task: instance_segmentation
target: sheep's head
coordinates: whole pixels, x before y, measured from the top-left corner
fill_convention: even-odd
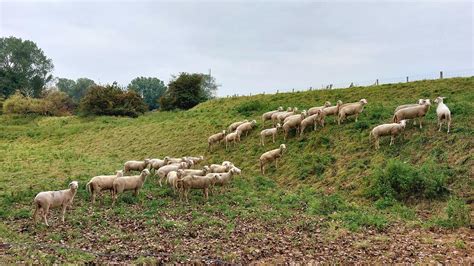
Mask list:
[[[424,103],[424,99],[419,99],[418,102],[418,104],[422,105]]]
[[[279,123],[278,122],[276,126],[277,130],[281,128],[283,126]]]
[[[283,153],[286,149],[286,145],[285,144],[281,144],[279,148],[280,148],[280,152]]]
[[[431,104],[431,103],[430,99],[425,99],[424,101],[424,105],[426,105],[430,106]]]
[[[257,121],[256,120],[252,120],[251,123],[252,126],[256,125]]]
[[[78,181],[73,181],[69,184],[69,188],[74,189],[72,190],[77,190],[77,189],[79,185],[78,186]]]
[[[362,103],[362,105],[364,105],[368,103],[366,99],[362,99],[361,98],[360,103]]]
[[[124,175],[123,170],[117,170],[116,173],[116,177],[122,177]]]
[[[145,165],[151,164],[150,163],[150,159],[144,159],[144,161]]]
[[[222,133],[224,135],[226,135],[226,130],[223,130]]]
[[[222,166],[233,165],[230,161],[223,161]]]
[[[146,176],[150,175],[150,171],[147,169],[143,169],[145,170],[142,170],[141,174],[145,176]]]
[[[188,168],[188,166],[186,162],[181,162],[180,164],[181,168]]]
[[[178,169],[177,172],[177,177],[180,178],[183,176],[184,172],[184,170],[182,169]]]
[[[294,112],[297,112],[299,110],[297,109],[299,108],[295,107],[293,109]]]
[[[307,111],[305,110],[303,110],[301,114],[304,118],[307,114]]]
[[[238,167],[233,167],[230,171],[234,174],[239,174],[240,176],[241,172],[241,169],[237,168]]]
[[[406,120],[401,120],[400,123],[401,127],[404,128],[406,127]]]
[[[280,105],[277,110],[280,111],[284,110],[283,109],[282,105],[281,107]]]
[[[434,101],[434,102],[440,104],[438,103],[443,103],[443,100],[446,98],[444,97],[437,97]]]
[[[331,106],[331,102],[327,101],[326,101],[324,105],[324,107],[330,107]]]
[[[167,165],[169,161],[169,157],[167,156],[166,156],[163,161],[165,165]]]
[[[293,111],[292,107],[288,107],[287,110],[289,112]]]
[[[210,171],[210,167],[208,166],[204,166],[202,170],[204,174],[208,173]]]
[[[337,103],[337,105],[342,105],[343,104],[341,100],[338,100]]]

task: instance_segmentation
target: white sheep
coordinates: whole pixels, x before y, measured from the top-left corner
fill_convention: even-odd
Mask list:
[[[37,216],[41,211],[46,226],[49,226],[47,219],[47,216],[50,208],[62,207],[61,220],[64,224],[65,218],[65,214],[67,207],[71,206],[73,202],[75,196],[79,185],[77,181],[72,181],[69,185],[68,189],[57,191],[51,191],[41,192],[37,194],[34,200],[35,211],[33,215],[33,219],[36,223]]]
[[[166,165],[158,169],[157,173],[159,177],[159,182],[160,188],[162,185],[162,180],[166,178],[167,174],[172,171],[176,171],[179,169],[184,169],[189,168],[187,163],[186,162],[182,162],[182,163]]]
[[[396,108],[394,112],[394,113],[401,109],[404,109],[405,108],[417,106],[422,104],[426,101],[424,99],[420,99],[419,98],[418,103],[414,104],[406,104],[398,106]]]
[[[210,170],[210,173],[223,173],[229,171],[233,166],[233,164],[226,164],[228,163],[220,165],[218,164],[212,164],[209,166]]]
[[[183,194],[187,203],[188,200],[188,195],[190,190],[193,189],[202,189],[206,200],[208,199],[208,192],[210,188],[214,185],[218,178],[218,174],[211,173],[204,176],[200,176],[194,175],[190,176],[186,176],[178,180],[177,182],[181,192],[180,197],[181,200],[182,196]]]
[[[325,115],[324,110],[319,110],[314,113],[314,114],[303,119],[300,124],[300,136],[303,136],[304,132],[304,131],[308,126],[312,126],[315,128],[312,130],[316,130],[317,129],[317,125],[320,124],[323,128],[324,126],[324,119]]]
[[[265,172],[265,165],[275,161],[275,166],[277,170],[278,168],[278,159],[282,157],[283,153],[286,149],[286,145],[282,143],[278,149],[271,150],[266,152],[261,155],[259,160],[260,162],[260,166],[261,172],[264,176]]]
[[[393,117],[393,122],[396,123],[400,122],[402,120],[410,119],[414,119],[418,118],[420,125],[420,130],[422,127],[422,122],[423,118],[429,110],[431,104],[429,99],[426,99],[423,104],[417,106],[409,107],[402,109],[401,109],[396,112],[395,113]]]
[[[91,195],[91,199],[92,203],[95,203],[95,199],[96,195],[97,194],[104,190],[109,190],[113,193],[113,182],[117,176],[118,177],[123,176],[123,172],[122,170],[118,170],[115,175],[102,175],[93,177],[86,185],[86,189]]]
[[[151,159],[149,160],[150,170],[153,169],[155,172],[161,167],[168,164],[168,159],[165,157],[163,160],[159,159]]]
[[[223,161],[221,165],[226,166],[227,165],[234,166],[234,164],[232,162],[228,161]]]
[[[112,205],[114,206],[118,196],[118,194],[127,191],[133,190],[134,192],[134,196],[137,197],[139,193],[139,191],[143,186],[146,180],[146,179],[150,174],[149,169],[145,169],[141,171],[140,175],[130,176],[124,176],[115,178],[115,179],[113,183],[113,201]]]
[[[354,103],[343,104],[340,108],[338,114],[338,125],[348,116],[355,115],[355,121],[357,122],[359,114],[363,112],[364,106],[368,103],[366,99],[362,99],[358,102]]]
[[[268,129],[266,129],[262,130],[260,134],[261,144],[262,146],[266,145],[264,143],[265,137],[270,136],[272,136],[273,143],[275,143],[275,138],[278,132],[281,128],[282,127],[280,123],[278,123],[276,127]]]
[[[373,137],[375,141],[375,146],[376,150],[378,150],[380,145],[379,144],[379,138],[382,136],[391,136],[390,147],[394,142],[394,138],[397,136],[405,129],[406,125],[406,120],[401,120],[400,123],[395,123],[385,124],[379,125],[373,128],[369,135],[369,140]]]
[[[224,173],[220,173],[219,172],[218,177],[214,185],[215,186],[219,186],[223,187],[227,185],[235,174],[241,174],[241,170],[240,169],[236,167],[232,167],[228,172]]]
[[[217,144],[215,143],[220,143],[225,138],[226,134],[226,130],[222,130],[224,131],[211,135],[208,139],[208,151],[211,151],[212,145]]]
[[[288,121],[295,118],[299,118],[301,115],[302,114],[306,117],[308,114],[306,110],[304,110],[299,114],[295,114],[285,117],[284,121],[283,119],[283,124]]]
[[[257,123],[256,120],[251,120],[253,121],[242,123],[244,124],[239,125],[236,129],[236,131],[240,131],[242,135],[244,132],[246,137],[247,136],[249,131],[253,129],[253,128],[256,124]]]
[[[264,125],[265,121],[270,120],[271,120],[272,115],[275,113],[283,111],[283,107],[279,106],[277,110],[270,111],[263,114],[262,117],[262,127],[264,127]]]
[[[228,128],[228,133],[230,133],[237,129],[238,127],[239,126],[243,124],[243,123],[247,123],[249,121],[247,120],[242,120],[244,121],[240,121],[232,123]]]
[[[182,171],[183,175],[183,176],[192,175],[205,175],[210,172],[210,167],[206,165],[201,169],[179,169]]]
[[[438,97],[433,101],[438,104],[436,111],[438,120],[439,131],[441,131],[441,129],[444,119],[445,121],[446,119],[448,128],[447,129],[447,133],[451,132],[450,131],[451,121],[451,113],[449,109],[445,103],[444,105],[443,99],[444,101],[445,97]]]
[[[148,159],[143,160],[145,161],[128,161],[124,163],[124,173],[127,174],[132,170],[137,171],[141,171],[147,168],[150,162],[150,160]]]
[[[204,160],[204,156],[195,157],[191,156],[186,156],[185,158],[188,160],[193,162],[193,165],[195,165],[199,163]]]
[[[272,120],[275,127],[276,123],[284,123],[284,120],[288,117],[297,114],[298,109],[299,108],[295,107],[291,110],[293,111],[285,112],[281,113],[276,116],[275,120],[273,120],[274,117],[272,116]]]
[[[178,179],[180,179],[183,175],[184,174],[183,169],[179,169],[176,171],[172,171],[167,174],[166,179],[167,177],[167,182],[171,187],[174,193],[178,189],[177,184]]]
[[[314,114],[319,110],[326,109],[324,108],[331,107],[332,104],[328,101],[327,100],[323,106],[309,108],[307,112],[309,116],[313,115]]]
[[[338,100],[336,106],[331,106],[327,107],[322,110],[323,111],[325,116],[329,116],[333,115],[335,116],[335,120],[333,121],[337,122],[336,119],[336,118],[338,115],[340,108],[343,104],[341,100]]]
[[[233,144],[233,147],[237,141],[238,142],[240,141],[241,131],[237,130],[233,132],[226,135],[225,138],[225,145],[226,151],[230,142],[231,143]]]
[[[296,128],[297,135],[299,133],[300,127],[302,121],[305,117],[305,113],[302,113],[298,115],[294,117],[293,117],[285,122],[282,127],[283,127],[284,135],[284,140],[286,140],[288,136],[289,132],[292,128]]]
[[[186,157],[176,158],[171,157],[167,156],[165,158],[167,161],[168,166],[170,164],[174,164],[184,162],[188,161]]]

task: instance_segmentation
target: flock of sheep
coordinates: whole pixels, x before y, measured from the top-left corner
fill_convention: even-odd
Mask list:
[[[225,161],[221,164],[213,164],[197,169],[190,169],[204,160],[203,156],[197,157],[188,156],[180,158],[148,159],[141,161],[126,161],[123,170],[119,170],[113,175],[107,175],[95,176],[87,183],[86,188],[90,195],[93,204],[97,194],[102,191],[107,190],[111,191],[114,206],[119,194],[125,191],[133,191],[136,197],[152,170],[159,178],[159,185],[162,186],[162,181],[166,181],[175,193],[179,192],[179,198],[187,201],[190,189],[201,189],[206,199],[210,190],[217,186],[226,186],[235,174],[241,174],[241,170],[229,161]],[[271,136],[274,144],[279,131],[283,130],[285,141],[292,129],[302,137],[306,128],[311,127],[316,130],[318,125],[324,128],[325,116],[335,116],[339,125],[349,116],[355,116],[355,122],[367,103],[365,98],[357,102],[343,104],[339,99],[335,107],[328,102],[321,106],[311,108],[298,113],[298,108],[289,107],[285,112],[281,106],[276,110],[264,113],[262,117],[262,127],[269,119],[273,124],[274,128],[264,129],[260,132],[260,143],[264,147],[266,138]],[[407,119],[418,119],[421,130],[423,118],[429,110],[431,103],[429,99],[420,99],[417,104],[409,104],[398,106],[395,111],[393,118],[393,123],[379,125],[373,128],[368,137],[375,139],[375,148],[379,149],[379,138],[383,136],[391,136],[390,146],[394,143],[394,138],[400,134],[405,127]],[[77,181],[71,181],[68,189],[57,191],[48,191],[38,193],[34,200],[35,210],[32,218],[36,221],[40,211],[45,223],[48,227],[47,215],[50,208],[62,207],[62,214],[61,219],[63,223],[67,207],[71,205],[79,186]],[[226,150],[230,144],[234,145],[241,140],[241,136],[247,135],[257,124],[256,120],[246,120],[233,123],[225,130],[213,135],[208,138],[208,147],[209,151],[217,144],[225,142]],[[278,148],[263,153],[259,159],[261,172],[265,175],[265,165],[275,162],[276,167],[286,148],[286,144],[281,144]],[[449,109],[443,102],[444,97],[437,97],[434,102],[438,104],[437,109],[439,132],[443,124],[446,120],[449,134],[451,122],[451,114]],[[132,171],[139,171],[140,175],[126,175]]]

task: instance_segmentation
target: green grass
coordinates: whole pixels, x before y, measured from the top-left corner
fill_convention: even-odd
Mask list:
[[[392,223],[426,219],[417,215],[420,202],[437,202],[429,205],[429,212],[435,213],[446,210],[447,201],[430,190],[427,197],[410,197],[410,191],[403,191],[403,200],[381,197],[373,200],[366,197],[366,190],[390,159],[407,165],[409,173],[415,172],[426,180],[437,180],[438,172],[449,195],[473,199],[472,161],[474,133],[474,78],[457,78],[346,89],[313,91],[215,99],[184,112],[153,112],[135,119],[115,117],[72,117],[0,116],[0,217],[5,223],[0,229],[0,238],[10,242],[31,242],[45,229],[40,224],[31,227],[29,219],[32,211],[32,200],[39,191],[64,189],[71,180],[79,180],[80,187],[74,203],[74,209],[67,212],[66,220],[70,227],[72,237],[64,240],[62,234],[52,234],[49,241],[54,244],[64,241],[73,246],[81,244],[81,230],[105,233],[101,241],[112,241],[114,232],[120,235],[127,241],[133,241],[134,233],[123,227],[124,221],[144,221],[147,231],[162,230],[176,237],[193,235],[193,229],[202,228],[204,233],[224,238],[236,229],[236,220],[253,221],[275,227],[291,226],[310,231],[321,225],[332,233],[336,224],[354,232],[368,228],[383,230]],[[92,176],[111,173],[122,167],[124,161],[151,157],[160,158],[167,156],[204,155],[206,164],[230,160],[242,169],[242,175],[235,178],[227,193],[212,195],[206,203],[200,191],[193,192],[189,204],[179,202],[170,189],[158,187],[156,178],[149,178],[138,199],[128,194],[122,196],[116,208],[110,209],[111,200],[108,194],[98,199],[104,203],[91,207],[84,186]],[[336,125],[332,117],[327,118],[326,127],[315,132],[307,132],[303,138],[292,136],[286,142],[288,150],[281,161],[279,170],[269,166],[266,176],[260,174],[258,164],[260,154],[283,143],[283,136],[279,136],[275,145],[270,142],[264,147],[259,146],[260,115],[279,106],[296,106],[301,110],[321,104],[327,100],[349,102],[367,98],[368,104],[356,124],[351,118],[340,126]],[[434,98],[441,95],[447,97],[445,101],[453,113],[452,133],[437,132],[435,106],[429,111],[422,130],[409,124],[403,136],[397,139],[395,146],[388,147],[389,139],[382,139],[380,151],[375,151],[368,137],[370,129],[379,124],[389,122],[396,105],[415,102],[420,98]],[[221,146],[211,153],[207,152],[207,136],[227,127],[230,123],[242,119],[257,119],[258,127],[237,146],[227,151]],[[456,224],[467,226],[458,210],[463,208],[458,201],[450,205]],[[74,260],[61,256],[64,261],[90,261],[93,256],[79,252]],[[59,224],[57,212],[52,212],[50,224]],[[19,234],[13,234],[26,223],[29,229]],[[22,259],[29,255],[18,249],[15,253]],[[145,254],[136,258],[138,262],[148,261]],[[184,255],[177,250],[173,258],[182,259]],[[45,256],[42,262],[51,263],[51,256]],[[425,222],[437,226],[444,226],[432,221]],[[321,222],[314,217],[323,217]],[[54,254],[62,254],[57,249]]]

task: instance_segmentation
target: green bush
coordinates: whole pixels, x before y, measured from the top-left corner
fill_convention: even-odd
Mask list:
[[[447,215],[447,219],[442,219],[438,221],[438,225],[439,224],[445,227],[452,228],[456,228],[464,226],[469,228],[471,221],[470,206],[464,202],[464,200],[457,198],[453,197],[447,202],[447,206],[445,210]]]
[[[236,107],[236,112],[244,116],[250,116],[256,113],[257,112],[261,112],[264,108],[264,107],[260,101],[247,101],[249,102],[245,102]]]
[[[42,115],[61,116],[70,115],[74,109],[74,105],[71,99],[68,95],[63,92],[55,91],[46,92],[43,98],[32,98],[23,96],[22,94],[18,92],[6,100],[3,105],[3,112],[7,114],[20,114],[24,115],[29,114],[37,114]]]
[[[385,198],[393,198],[399,200],[406,200],[412,198],[424,198],[429,199],[441,197],[447,193],[446,182],[446,176],[444,170],[430,162],[425,163],[420,167],[404,163],[398,160],[391,159],[384,168],[380,168],[369,178],[368,195],[376,199]]]
[[[142,98],[134,91],[124,91],[114,85],[104,86],[95,85],[90,87],[83,98],[81,99],[80,108],[81,112],[86,115],[112,115],[136,117],[146,111],[147,107]]]

